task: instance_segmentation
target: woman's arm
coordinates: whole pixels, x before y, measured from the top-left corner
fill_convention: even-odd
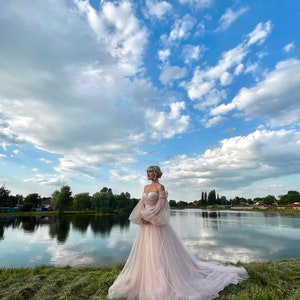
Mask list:
[[[168,223],[169,219],[170,211],[169,204],[167,199],[168,193],[162,188],[160,192],[158,194],[158,198],[155,205],[148,207],[144,210],[142,212],[141,211],[143,220],[151,223],[155,225],[163,225]]]

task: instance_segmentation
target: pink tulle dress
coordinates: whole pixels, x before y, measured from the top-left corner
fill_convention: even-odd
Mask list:
[[[237,284],[248,277],[246,270],[242,267],[228,266],[199,261],[192,257],[168,222],[170,209],[167,199],[167,192],[156,193],[152,192],[147,194],[143,194],[142,198],[133,210],[129,218],[131,221],[140,225],[139,230],[126,263],[123,269],[109,289],[108,294],[108,299],[147,300],[201,300],[214,299],[218,297],[218,293],[226,286],[230,284]],[[146,225],[142,223],[142,218],[150,222]]]

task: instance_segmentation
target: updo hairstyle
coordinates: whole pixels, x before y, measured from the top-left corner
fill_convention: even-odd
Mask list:
[[[161,178],[161,177],[163,174],[160,168],[161,167],[154,165],[156,166],[150,166],[146,169],[148,170],[152,170],[154,172],[155,178]]]

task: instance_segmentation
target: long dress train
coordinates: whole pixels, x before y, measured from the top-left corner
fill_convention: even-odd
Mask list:
[[[175,232],[169,224],[169,205],[167,199],[167,192],[158,193],[152,192],[147,194],[143,194],[142,198],[133,210],[129,218],[131,221],[140,225],[138,233],[135,239],[129,256],[123,269],[109,289],[108,294],[108,299],[147,300],[203,300],[214,299],[218,297],[218,293],[226,286],[230,284],[237,284],[248,277],[246,270],[242,267],[228,266],[199,261],[191,256]],[[142,218],[150,222],[146,225],[142,223]]]

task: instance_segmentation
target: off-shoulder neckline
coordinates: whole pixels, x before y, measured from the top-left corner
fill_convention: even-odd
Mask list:
[[[144,192],[145,195],[148,195],[152,193],[156,194],[160,194],[157,192],[147,192],[149,193]]]
[[[166,191],[163,191],[159,192],[151,192],[145,193],[147,192],[142,193],[145,195],[148,195],[152,193],[159,195],[161,193],[167,193],[165,194],[169,193]]]

